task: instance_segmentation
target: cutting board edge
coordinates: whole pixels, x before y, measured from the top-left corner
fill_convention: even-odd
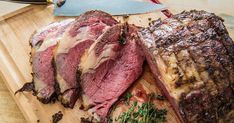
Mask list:
[[[33,9],[33,5],[28,4],[26,5],[25,6],[20,8],[17,10],[6,14],[2,16],[0,16],[0,22],[7,19],[22,13],[30,10]]]
[[[27,97],[24,94],[18,95],[13,94],[15,93],[16,89],[13,88],[21,88],[19,86],[15,84],[10,84],[8,79],[7,78],[6,76],[7,74],[9,78],[13,80],[17,78],[21,78],[23,80],[22,74],[20,77],[19,73],[20,73],[15,63],[11,57],[9,53],[5,47],[1,40],[0,41],[0,59],[4,59],[0,61],[0,69],[1,67],[0,73],[0,77],[3,79],[4,83],[7,87],[10,92],[10,93],[17,105],[19,107],[25,118],[28,123],[37,122],[37,118],[38,119],[34,112],[32,108],[28,108],[26,107],[29,105]],[[27,110],[27,111],[23,109],[26,108],[27,108]],[[25,100],[23,101],[18,101],[20,100]],[[5,75],[4,73],[3,71],[5,71]],[[19,95],[20,97],[20,98],[18,97]],[[15,85],[15,87],[13,86]],[[16,77],[13,77],[14,76]]]

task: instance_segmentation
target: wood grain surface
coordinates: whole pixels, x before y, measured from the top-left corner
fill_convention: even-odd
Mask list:
[[[63,17],[53,17],[52,12],[52,8],[44,6],[31,6],[23,10],[20,10],[20,14],[14,14],[9,18],[5,18],[0,21],[0,75],[3,79],[0,79],[0,123],[22,123],[27,122],[32,123],[36,123],[39,118],[41,123],[46,123],[51,122],[51,115],[61,110],[65,115],[62,122],[76,122],[80,119],[76,116],[81,113],[75,109],[73,110],[65,110],[62,106],[58,104],[52,105],[43,105],[37,101],[34,97],[27,93],[14,96],[13,94],[18,88],[22,86],[24,82],[31,81],[31,68],[29,64],[29,56],[30,48],[28,44],[28,40],[30,36],[36,29],[40,28],[44,25],[57,20],[63,19]],[[168,0],[164,0],[163,3],[167,5],[170,10],[174,13],[180,12],[184,10],[196,9],[200,10],[204,10],[215,13],[223,18],[230,34],[233,39],[234,37],[234,9],[232,5],[234,5],[234,0]],[[148,18],[156,19],[160,17],[164,18],[163,14],[157,12],[147,14],[130,16],[128,20],[129,23],[133,23],[140,26],[146,26],[148,23]],[[122,17],[115,17],[118,19],[123,21]],[[142,81],[146,79],[147,81],[147,77],[142,79]],[[16,105],[17,104],[20,109],[20,111]],[[75,117],[72,119],[69,117]],[[2,83],[4,82],[6,86]],[[9,91],[5,88],[7,87]],[[14,99],[16,103],[14,103]],[[173,113],[169,115],[173,115]],[[11,95],[13,98],[12,100]],[[24,116],[23,118],[22,113]]]
[[[9,91],[3,82],[3,81],[0,77],[0,123],[25,123],[26,121],[18,107],[14,101],[10,93],[9,92]]]

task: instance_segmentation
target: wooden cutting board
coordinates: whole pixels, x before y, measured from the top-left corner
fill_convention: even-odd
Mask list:
[[[13,97],[26,119],[30,123],[35,123],[39,121],[42,123],[50,123],[52,119],[51,116],[61,110],[64,115],[60,123],[71,123],[80,121],[80,117],[86,113],[79,110],[79,100],[76,104],[75,109],[66,109],[58,103],[45,105],[41,103],[33,96],[29,93],[23,93],[15,95],[13,93],[21,87],[22,87],[25,82],[31,81],[31,67],[29,63],[30,54],[30,48],[28,40],[32,33],[37,29],[54,21],[60,20],[66,17],[54,17],[52,14],[52,6],[47,7],[43,6],[32,6],[32,5],[19,10],[6,17],[12,16],[9,18],[0,20],[0,70],[0,74],[7,86]],[[139,26],[147,26],[149,21],[150,20],[154,20],[160,18],[158,17],[165,18],[160,12],[154,12],[146,14],[138,15],[133,15],[126,19],[120,16],[115,18],[121,21],[127,21],[132,24]],[[179,121],[176,117],[174,112],[167,101],[166,101],[161,104],[157,106],[160,108],[164,108],[168,109],[168,114],[167,121],[173,123]],[[146,67],[143,75],[137,82],[137,84],[143,84],[148,83],[149,89],[154,80],[152,76],[147,67]],[[229,19],[227,24],[231,36],[233,37],[234,27],[233,21],[233,17],[225,14],[220,14],[228,19]],[[173,9],[173,11],[179,11],[183,8],[178,7]],[[160,93],[157,86],[154,91]]]

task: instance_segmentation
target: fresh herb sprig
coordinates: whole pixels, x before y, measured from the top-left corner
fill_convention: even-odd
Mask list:
[[[137,105],[137,102],[134,102],[131,106],[128,111],[124,112],[116,119],[115,120],[120,122],[121,123],[161,123],[165,121],[166,121],[166,117],[167,111],[166,109],[159,109],[155,107],[155,105],[151,102],[147,102],[142,104],[141,106]]]
[[[166,117],[167,111],[166,109],[158,109],[152,102],[152,100],[157,99],[157,98],[162,99],[163,97],[159,95],[156,95],[153,93],[146,96],[148,97],[147,102],[143,103],[140,105],[138,105],[138,103],[136,101],[132,103],[131,107],[125,112],[124,112],[114,120],[117,121],[121,123],[161,123],[165,121],[166,121]],[[132,94],[131,93],[127,93],[123,98],[123,101],[129,105],[129,101],[132,96]]]
[[[146,102],[139,105],[138,102],[134,101],[132,104],[131,102],[131,107],[130,105],[130,99],[132,98],[132,94],[129,92],[128,92],[122,97],[121,101],[122,101],[127,105],[130,106],[128,110],[120,115],[114,119],[111,117],[108,118],[108,123],[113,123],[111,122],[115,121],[119,123],[161,123],[166,121],[167,110],[165,109],[158,109],[154,104],[152,101],[156,99],[159,100],[165,100],[165,97],[161,95],[156,95],[155,93],[151,93],[147,95],[147,100]]]

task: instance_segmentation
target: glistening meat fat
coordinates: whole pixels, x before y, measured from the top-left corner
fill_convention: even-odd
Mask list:
[[[160,19],[155,21],[147,28],[142,29],[140,33],[139,32],[142,41],[141,43],[147,58],[148,63],[159,85],[167,96],[181,120],[184,122],[216,122],[228,115],[229,112],[233,112],[234,106],[234,92],[233,88],[234,82],[234,45],[232,39],[230,38],[221,18],[211,13],[193,10],[194,11],[185,12],[175,15],[171,18],[166,19],[162,21]]]
[[[59,89],[59,99],[64,106],[72,108],[74,105],[81,91],[79,85],[80,82],[78,77],[79,77],[77,72],[78,68],[78,64],[80,63],[80,59],[83,54],[97,38],[109,28],[117,23],[117,21],[112,18],[112,16],[106,13],[99,11],[89,11],[78,17],[66,30],[60,40],[54,54],[56,71],[56,79],[58,84],[57,88]]]
[[[141,74],[142,70],[142,66],[144,58],[141,48],[136,44],[139,40],[137,33],[138,28],[132,25],[124,24],[119,24],[110,28],[96,40],[81,58],[81,62],[79,66],[81,74],[81,86],[83,90],[83,96],[84,106],[90,108],[104,121],[111,107],[119,98],[134,82]]]

